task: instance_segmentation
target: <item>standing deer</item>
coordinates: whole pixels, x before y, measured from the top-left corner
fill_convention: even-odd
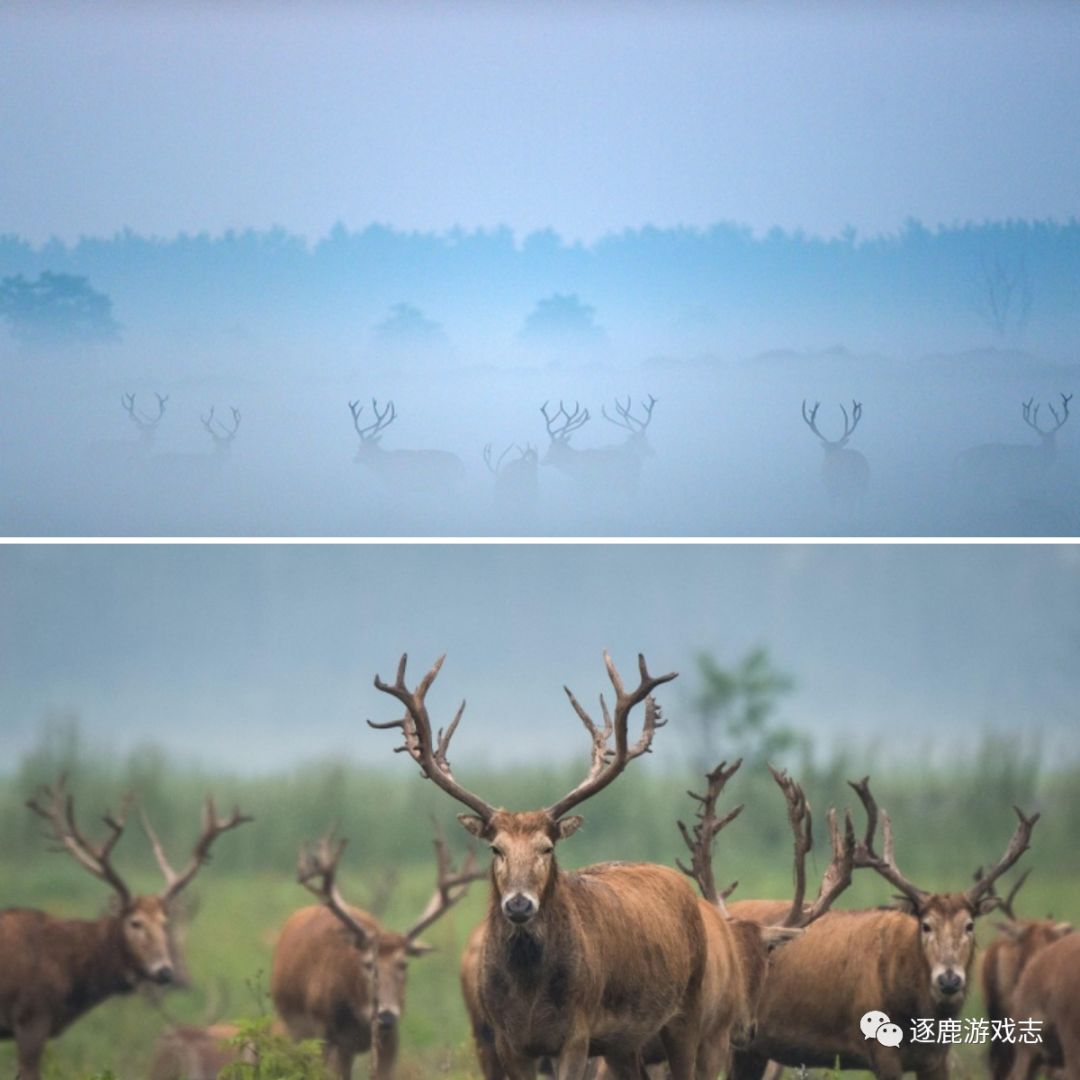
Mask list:
[[[0,911],[0,1039],[15,1038],[19,1080],[39,1080],[41,1056],[46,1042],[64,1031],[73,1021],[110,996],[131,992],[143,983],[164,985],[177,981],[183,967],[173,935],[171,916],[174,899],[208,859],[210,848],[219,835],[253,819],[235,809],[228,819],[218,819],[211,797],[206,800],[201,833],[189,863],[179,875],[172,869],[144,814],[142,819],[167,885],[158,895],[134,896],[110,860],[114,848],[124,831],[131,798],[126,798],[118,815],[105,814],[109,835],[100,845],[93,842],[77,826],[72,797],[67,794],[63,776],[53,788],[45,788],[26,805],[47,822],[58,850],[67,850],[80,866],[113,888],[115,904],[112,913],[95,920],[60,919],[38,910],[17,908]]]
[[[974,920],[1001,905],[992,885],[1027,850],[1038,813],[1029,818],[1016,809],[1020,822],[1002,858],[963,893],[931,893],[918,888],[903,875],[895,862],[891,822],[883,811],[884,853],[879,856],[873,848],[878,812],[866,778],[853,786],[865,806],[868,822],[865,839],[856,844],[854,866],[873,869],[902,894],[895,908],[827,912],[772,958],[759,1005],[755,1036],[749,1048],[734,1053],[731,1080],[760,1080],[770,1058],[784,1065],[833,1068],[871,1070],[879,1080],[899,1080],[905,1071],[915,1071],[920,1080],[946,1080],[949,1044],[904,1042],[892,1047],[865,1037],[859,1021],[869,1011],[881,1011],[908,1033],[916,1019],[956,1019],[962,1010],[975,951]],[[772,922],[778,902],[749,901],[729,906],[733,915]]]
[[[1053,418],[1053,424],[1043,429],[1038,422],[1039,407],[1032,398],[1022,404],[1023,421],[1039,436],[1039,444],[987,443],[974,446],[960,453],[955,460],[954,476],[976,497],[1023,497],[1038,493],[1039,486],[1056,459],[1056,435],[1069,418],[1069,404],[1072,396],[1061,393],[1061,414],[1049,403],[1047,408]]]
[[[804,421],[819,440],[824,452],[821,473],[821,480],[834,510],[847,514],[856,513],[861,510],[869,489],[870,469],[868,461],[861,452],[848,448],[847,444],[862,417],[862,404],[852,401],[852,413],[850,417],[844,405],[840,406],[844,419],[844,432],[840,439],[830,441],[819,430],[816,424],[816,416],[820,406],[819,401],[808,411],[805,399],[802,404],[802,414]]]
[[[215,409],[212,405],[208,415],[200,418],[205,429],[212,439],[215,453],[223,457],[228,457],[231,452],[231,447],[241,422],[241,414],[237,408],[231,406],[232,420],[232,428],[228,427],[224,422],[214,416]]]
[[[484,448],[483,455],[485,463],[495,478],[495,506],[498,513],[513,518],[526,517],[536,511],[539,498],[538,451],[529,443],[525,447],[509,446],[493,461],[492,446],[489,442]],[[506,460],[511,451],[517,449],[517,456]]]
[[[376,399],[371,399],[375,420],[362,428],[360,419],[363,408],[357,400],[348,402],[356,432],[360,440],[354,459],[355,463],[364,464],[387,486],[397,492],[408,494],[438,493],[458,488],[466,472],[464,464],[458,456],[448,451],[399,449],[387,451],[380,444],[382,433],[398,417],[392,400],[380,413]]]
[[[146,459],[152,452],[157,429],[164,415],[168,395],[155,394],[158,406],[156,415],[152,416],[137,408],[135,393],[121,395],[121,404],[130,421],[136,425],[138,432],[138,440],[101,440],[90,443],[87,447],[87,454],[92,465],[99,467],[115,466],[120,467],[129,466]]]
[[[377,1080],[391,1080],[398,1051],[400,1019],[405,1006],[408,960],[433,950],[418,937],[464,896],[471,882],[486,875],[477,869],[471,852],[462,870],[453,870],[443,839],[436,838],[437,888],[423,913],[403,934],[388,930],[371,915],[346,903],[336,884],[338,864],[345,840],[333,845],[327,833],[314,853],[302,848],[297,879],[322,902],[293,912],[283,927],[275,951],[271,975],[271,997],[292,1039],[318,1038],[324,1041],[326,1064],[348,1080],[356,1054],[373,1052],[371,1076]]]
[[[1012,1013],[1020,1025],[1028,1021],[1041,1042],[1027,1039],[1022,1027],[1014,1047],[1015,1058],[1008,1080],[1033,1080],[1041,1067],[1060,1067],[1065,1080],[1080,1080],[1080,933],[1066,933],[1034,955],[1022,974],[1013,996]]]
[[[392,685],[376,676],[375,687],[395,698],[406,710],[401,720],[371,726],[402,729],[405,749],[434,783],[473,813],[458,815],[465,830],[489,843],[493,854],[488,907],[480,959],[479,998],[493,1031],[495,1050],[511,1080],[533,1080],[540,1058],[554,1058],[558,1080],[583,1080],[590,1055],[601,1056],[618,1080],[638,1080],[641,1051],[654,1036],[661,1040],[674,1080],[693,1079],[702,1025],[702,982],[705,972],[705,930],[695,894],[680,873],[662,866],[638,863],[603,863],[573,873],[560,870],[554,847],[577,831],[583,819],[567,812],[610,785],[632,760],[649,751],[655,731],[663,722],[652,692],[676,674],[652,677],[639,655],[640,685],[627,692],[608,654],[603,657],[616,694],[613,718],[602,698],[603,728],[596,725],[567,688],[568,699],[592,738],[591,766],[583,782],[544,810],[513,812],[493,806],[455,781],[446,755],[465,706],[435,741],[424,698],[443,664],[441,657],[413,691],[406,688],[404,655]],[[632,746],[626,733],[630,711],[645,701],[643,732]]]
[[[691,866],[678,862],[679,868],[696,882],[701,893],[699,903],[707,934],[707,964],[703,987],[704,1028],[697,1063],[697,1077],[714,1079],[727,1069],[731,1048],[748,1046],[754,1035],[758,1005],[773,950],[789,942],[825,913],[851,881],[856,840],[850,814],[846,815],[845,835],[840,837],[834,810],[829,815],[832,856],[814,904],[805,905],[806,884],[805,859],[813,845],[811,812],[801,787],[784,772],[769,768],[784,795],[795,840],[795,893],[776,925],[763,926],[753,921],[732,916],[725,903],[737,883],[720,892],[714,879],[712,847],[718,833],[741,813],[740,805],[718,819],[715,804],[727,782],[742,764],[740,759],[729,768],[724,761],[706,776],[708,784],[705,796],[688,792],[701,806],[692,833],[680,820],[679,829],[691,855]],[[655,1066],[663,1061],[663,1049],[655,1042],[645,1049],[644,1062]],[[610,1075],[601,1070],[601,1080]]]
[[[645,459],[655,454],[645,435],[657,400],[651,396],[647,402],[643,402],[644,416],[639,418],[632,415],[630,397],[625,404],[615,402],[618,419],[609,416],[602,407],[604,418],[630,432],[622,443],[593,448],[578,449],[570,444],[570,437],[590,419],[590,413],[576,402],[571,414],[560,401],[559,410],[552,416],[547,415],[548,402],[541,407],[550,441],[543,463],[561,471],[589,495],[618,499],[637,491]]]
[[[1019,919],[1012,906],[1015,895],[1028,876],[1028,870],[1018,880],[1001,906],[1009,921],[995,923],[1001,933],[986,947],[981,968],[981,983],[983,1000],[989,1019],[993,1022],[1027,1018],[1015,1010],[1014,1001],[1018,985],[1030,961],[1040,952],[1074,930],[1071,924],[1048,919]],[[989,1061],[993,1080],[1007,1080],[1015,1058],[1015,1044],[1000,1039],[989,1042]]]

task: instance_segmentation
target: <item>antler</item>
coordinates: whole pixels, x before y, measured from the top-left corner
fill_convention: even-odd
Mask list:
[[[1063,410],[1063,414],[1060,418],[1053,406],[1048,404],[1048,409],[1054,417],[1055,425],[1044,431],[1038,424],[1037,418],[1040,405],[1035,407],[1032,413],[1033,397],[1022,405],[1024,421],[1042,436],[1052,435],[1063,426],[1069,416],[1068,405],[1072,395],[1066,395],[1060,394]]]
[[[642,432],[646,429],[651,421],[651,415],[657,399],[650,394],[648,402],[642,402],[645,412],[644,420],[640,420],[631,415],[631,399],[629,394],[624,405],[616,399],[615,407],[621,419],[616,419],[606,414],[606,408],[602,405],[602,413],[604,418],[616,425],[627,429],[634,433]]]
[[[325,904],[354,935],[360,948],[367,947],[375,935],[357,919],[339,891],[336,880],[338,865],[341,854],[347,843],[346,839],[334,841],[335,827],[331,827],[321,838],[314,853],[306,844],[301,846],[298,858],[297,881]]]
[[[1005,898],[999,897],[992,882],[987,894],[996,900],[998,908],[1005,912],[1009,919],[1015,922],[1018,918],[1013,907],[1013,902],[1018,892],[1032,871],[1029,867],[1017,880],[1008,894]],[[979,866],[973,876],[976,882],[980,881],[984,874],[983,867]]]
[[[233,418],[233,429],[228,429],[222,421],[214,416],[215,408],[211,406],[209,414],[201,419],[204,427],[217,444],[228,444],[233,440],[237,432],[241,419],[240,410],[230,406]]]
[[[688,829],[682,821],[677,821],[680,832],[691,853],[691,868],[687,868],[680,860],[676,860],[678,867],[696,882],[704,898],[719,908],[727,916],[727,910],[724,902],[734,889],[737,881],[721,893],[717,888],[712,863],[712,844],[719,831],[737,817],[745,807],[739,805],[720,818],[716,817],[716,802],[727,781],[738,770],[742,763],[741,757],[730,768],[726,768],[726,761],[722,762],[706,776],[708,783],[706,794],[701,796],[689,790],[688,795],[702,805],[697,813],[698,820],[693,829],[693,840]]]
[[[590,416],[588,409],[581,410],[579,403],[575,402],[575,408],[572,414],[567,412],[562,401],[560,401],[558,412],[552,417],[548,417],[547,410],[548,401],[541,406],[541,411],[545,419],[547,431],[552,441],[565,441],[569,439],[570,435],[581,427],[589,420]],[[553,431],[553,425],[561,416],[565,417],[565,421],[559,429]]]
[[[879,857],[873,848],[874,836],[879,813],[876,802],[869,790],[869,776],[858,782],[849,781],[849,785],[855,790],[863,804],[867,814],[868,824],[864,840],[857,843],[855,848],[854,865],[860,868],[867,867],[875,870],[909,899],[918,910],[931,894],[918,888],[901,873],[895,862],[892,827],[887,811],[880,812],[884,836],[884,855]]]
[[[613,722],[602,694],[600,700],[605,725],[602,731],[596,726],[568,688],[564,689],[573,707],[589,732],[593,742],[591,767],[584,781],[568,794],[548,808],[548,812],[556,821],[573,807],[589,798],[604,788],[624,770],[629,761],[649,751],[655,730],[666,723],[661,717],[660,707],[650,695],[658,686],[675,678],[674,672],[655,678],[649,675],[643,655],[638,656],[640,679],[638,687],[630,693],[626,691],[609,655],[605,650],[603,656],[616,696]],[[630,711],[641,701],[647,702],[642,734],[632,748],[628,743],[627,724]],[[615,746],[613,750],[607,745],[614,730]]]
[[[839,440],[829,440],[821,433],[816,425],[816,416],[821,403],[817,401],[808,414],[806,400],[802,404],[802,415],[804,420],[814,433],[825,446],[832,448],[841,448],[846,444],[861,419],[862,404],[852,400],[852,415],[849,419],[847,411],[842,403],[840,406],[844,419],[844,434]]]
[[[407,659],[407,654],[402,655],[394,685],[386,684],[376,675],[374,684],[376,688],[397,698],[405,707],[406,713],[400,720],[380,723],[368,720],[369,726],[378,729],[402,728],[404,743],[394,752],[407,752],[420,765],[423,775],[434,782],[451,796],[471,809],[487,823],[497,809],[460,785],[453,777],[446,755],[449,743],[464,711],[465,705],[463,701],[453,721],[445,731],[439,730],[437,743],[433,743],[431,725],[425,703],[425,696],[441,668],[445,655],[441,656],[414,691],[409,691],[404,682]]]
[[[187,886],[203,864],[210,860],[209,850],[218,836],[244,823],[254,821],[253,817],[242,814],[236,806],[228,819],[218,819],[212,796],[208,795],[204,807],[201,834],[195,845],[193,856],[181,874],[177,874],[172,868],[142,806],[139,808],[143,826],[152,847],[156,859],[165,877],[166,886],[161,895],[162,902],[168,905],[182,889]]]
[[[376,419],[371,425],[361,428],[359,418],[363,410],[358,400],[348,402],[352,414],[356,431],[362,441],[375,440],[381,434],[382,430],[396,419],[396,411],[392,400],[388,402],[386,407],[380,414],[377,404],[377,400],[372,398],[372,406]]]
[[[1010,868],[1029,847],[1032,830],[1041,815],[1038,811],[1028,819],[1019,808],[1013,807],[1019,819],[1019,824],[1002,857],[987,873],[981,875],[974,885],[963,895],[974,906],[987,894],[991,892],[995,881]]]
[[[469,884],[487,877],[488,871],[477,867],[475,853],[470,847],[460,872],[454,869],[443,837],[440,832],[434,839],[437,867],[437,885],[435,891],[421,915],[403,935],[411,942],[443,915],[467,893]]]
[[[141,410],[135,410],[135,393],[123,394],[121,398],[122,404],[130,419],[143,431],[151,431],[156,428],[163,416],[165,409],[165,404],[168,400],[168,395],[164,396],[155,392],[158,403],[158,414],[154,417],[149,416]]]
[[[840,838],[835,809],[830,809],[828,816],[832,858],[824,874],[817,898],[809,907],[804,906],[806,887],[805,859],[813,847],[812,828],[812,813],[802,787],[789,777],[786,770],[777,770],[769,763],[769,770],[785,796],[789,819],[794,835],[794,858],[795,890],[790,911],[780,925],[795,928],[803,928],[825,913],[840,894],[850,885],[854,862],[856,842],[851,814],[847,811],[844,836]]]
[[[126,826],[126,816],[133,797],[130,793],[124,797],[119,815],[115,817],[108,811],[103,818],[110,831],[109,837],[101,844],[95,844],[82,833],[74,818],[73,797],[66,792],[67,775],[60,775],[55,787],[42,786],[39,793],[25,802],[28,808],[52,825],[51,839],[58,845],[54,850],[67,850],[83,868],[110,885],[118,895],[126,908],[133,895],[110,861],[111,853]],[[46,797],[50,805],[42,806],[40,796]]]

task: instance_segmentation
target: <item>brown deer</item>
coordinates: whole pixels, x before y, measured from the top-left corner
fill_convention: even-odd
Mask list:
[[[1000,906],[1009,919],[995,924],[1001,933],[985,949],[981,967],[981,990],[988,1018],[993,1022],[1021,1018],[1012,1005],[1021,976],[1035,955],[1073,931],[1071,924],[1051,919],[1021,919],[1016,916],[1013,905],[1016,894],[1031,871],[1026,871],[1017,881]],[[1015,1056],[1015,1044],[1001,1039],[992,1039],[989,1045],[989,1060],[993,1080],[1006,1080],[1011,1070]]]
[[[719,832],[743,810],[741,805],[717,819],[715,804],[727,781],[741,765],[741,758],[728,769],[725,761],[707,775],[708,787],[705,795],[688,794],[702,805],[692,835],[681,821],[678,825],[692,856],[690,867],[678,864],[699,886],[707,926],[711,927],[710,970],[706,977],[706,1015],[710,1020],[700,1059],[699,1074],[714,1077],[727,1069],[731,1047],[746,1047],[754,1037],[758,1007],[772,951],[790,942],[829,910],[834,902],[851,883],[855,850],[854,826],[849,812],[845,816],[845,831],[841,837],[834,809],[828,815],[832,858],[823,875],[816,900],[806,904],[806,856],[813,849],[812,815],[802,787],[783,771],[768,766],[784,797],[794,837],[794,894],[785,913],[770,926],[735,915],[726,903],[737,882],[721,892],[716,885],[712,862],[712,843]]]
[[[641,417],[632,416],[630,397],[625,404],[615,402],[618,419],[610,417],[602,407],[605,419],[630,431],[623,443],[580,449],[570,444],[570,437],[590,419],[590,413],[576,402],[572,414],[561,401],[558,412],[548,417],[548,401],[541,407],[550,441],[543,463],[558,469],[589,495],[620,498],[637,490],[645,459],[655,454],[645,435],[657,400],[652,396],[643,404],[645,414]]]
[[[701,993],[705,967],[705,930],[694,891],[676,870],[643,863],[605,863],[574,872],[562,872],[555,858],[555,846],[578,830],[583,819],[567,812],[610,785],[632,760],[649,751],[656,728],[664,723],[651,693],[676,674],[652,677],[639,655],[640,684],[627,691],[608,654],[603,655],[616,696],[613,717],[602,697],[603,727],[596,725],[567,688],[568,699],[592,738],[591,766],[584,781],[549,807],[516,813],[493,806],[455,781],[446,755],[465,706],[435,741],[424,698],[442,666],[441,657],[413,691],[406,688],[404,655],[393,685],[376,678],[375,687],[397,699],[405,708],[403,719],[371,726],[403,729],[404,749],[418,762],[424,775],[474,813],[458,815],[463,827],[492,848],[489,900],[480,959],[479,992],[481,1006],[492,1027],[496,1054],[512,1080],[533,1080],[540,1058],[554,1058],[558,1080],[583,1080],[590,1055],[604,1057],[615,1078],[638,1080],[641,1049],[658,1035],[675,1080],[691,1080],[694,1074],[702,1021]],[[645,701],[643,732],[633,745],[627,738],[629,712]]]
[[[715,1078],[727,1069],[731,1047],[746,1047],[754,1035],[758,1005],[772,951],[790,941],[826,911],[850,883],[856,842],[850,814],[846,815],[845,835],[840,836],[834,810],[829,815],[832,856],[814,904],[805,904],[806,886],[805,859],[812,847],[812,816],[802,788],[782,771],[769,768],[784,795],[795,838],[795,892],[786,912],[776,925],[764,926],[749,920],[733,917],[724,903],[738,882],[720,892],[714,877],[712,847],[719,832],[743,811],[740,805],[718,819],[715,805],[728,780],[742,766],[739,759],[729,768],[724,761],[705,777],[708,783],[706,795],[688,794],[701,805],[692,833],[680,820],[679,829],[691,855],[691,866],[678,862],[679,868],[696,882],[702,895],[699,902],[707,933],[707,964],[703,990],[705,1024],[697,1062],[697,1077]],[[663,1061],[662,1047],[654,1043],[645,1049],[644,1062],[654,1066]],[[600,1080],[608,1075],[601,1069]]]
[[[204,486],[214,484],[227,470],[233,446],[241,420],[240,409],[231,406],[232,426],[215,417],[215,409],[212,405],[207,416],[199,416],[203,427],[212,440],[212,449],[208,452],[171,451],[154,454],[150,459],[151,472],[154,483],[167,495],[173,495],[178,487],[182,490],[186,487],[198,490]]]
[[[172,1025],[159,1036],[149,1071],[150,1080],[217,1080],[222,1069],[240,1060],[247,1060],[241,1051],[227,1044],[238,1035],[240,1029],[236,1024],[218,1022],[206,1025]]]
[[[862,404],[853,400],[851,417],[843,405],[839,406],[844,418],[844,433],[838,440],[827,439],[819,430],[816,424],[816,416],[820,406],[819,401],[808,411],[805,399],[802,404],[802,414],[804,421],[819,440],[824,452],[821,473],[821,482],[835,511],[846,513],[855,513],[861,510],[869,489],[870,477],[870,465],[862,453],[846,446],[861,419],[862,413]]]
[[[380,413],[376,399],[371,399],[375,420],[370,424],[362,427],[360,420],[363,409],[358,400],[348,402],[356,432],[360,440],[354,459],[356,463],[366,465],[381,482],[398,493],[410,494],[437,493],[457,488],[465,476],[465,465],[458,456],[448,451],[400,449],[386,451],[380,444],[382,433],[398,417],[392,400]]]
[[[124,831],[132,797],[125,798],[119,815],[104,815],[109,834],[102,843],[93,843],[76,824],[73,799],[67,792],[63,776],[53,788],[45,788],[26,805],[49,823],[51,841],[114,891],[114,911],[96,920],[61,919],[37,910],[16,908],[0,912],[0,1039],[15,1039],[19,1080],[39,1080],[41,1057],[46,1041],[62,1033],[73,1021],[110,996],[131,992],[142,984],[165,985],[176,981],[183,970],[171,923],[174,901],[208,859],[211,846],[219,835],[253,819],[235,809],[228,819],[219,819],[210,796],[205,803],[202,829],[191,860],[180,874],[172,869],[144,814],[142,819],[167,885],[161,894],[134,896],[112,863],[112,852]]]
[[[918,888],[903,875],[895,862],[892,830],[888,815],[883,812],[884,854],[879,856],[873,848],[878,812],[866,778],[853,786],[865,806],[868,821],[865,839],[856,844],[854,866],[871,868],[902,893],[895,908],[827,912],[772,958],[759,1006],[756,1033],[750,1047],[733,1054],[732,1080],[760,1080],[770,1059],[785,1065],[832,1068],[838,1059],[841,1069],[868,1069],[880,1080],[899,1080],[904,1071],[915,1071],[920,1080],[946,1080],[949,1044],[904,1041],[896,1047],[865,1036],[859,1021],[869,1011],[881,1011],[907,1034],[917,1019],[956,1019],[962,1010],[975,951],[975,920],[1001,904],[992,891],[994,882],[1016,862],[1029,845],[1031,832],[1040,815],[1026,817],[1017,809],[1019,824],[1002,858],[963,893],[930,893]],[[731,913],[769,921],[767,901],[731,904]]]
[[[1012,1014],[1017,1022],[1015,1057],[1008,1080],[1033,1080],[1040,1068],[1060,1068],[1064,1080],[1080,1080],[1080,933],[1066,933],[1037,953],[1026,966],[1013,995]],[[1024,1024],[1030,1025],[1029,1031],[1024,1030]]]
[[[465,895],[469,884],[487,874],[476,869],[472,852],[460,872],[454,869],[441,836],[435,840],[438,873],[436,891],[418,919],[403,934],[388,930],[371,915],[346,903],[336,884],[338,862],[346,841],[332,842],[332,834],[325,835],[314,853],[302,848],[297,879],[322,902],[294,912],[284,924],[274,954],[271,976],[271,995],[277,1011],[293,1039],[319,1038],[324,1041],[326,1064],[348,1080],[356,1055],[372,1051],[372,1078],[387,1080],[393,1075],[398,1051],[399,1026],[406,999],[408,959],[428,954],[432,948],[418,937]]]

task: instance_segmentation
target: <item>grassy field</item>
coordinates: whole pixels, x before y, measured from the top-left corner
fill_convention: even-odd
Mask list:
[[[287,914],[310,899],[294,881],[297,847],[336,820],[350,843],[342,859],[341,886],[348,899],[363,907],[392,867],[399,877],[385,908],[384,923],[402,929],[418,915],[435,884],[431,842],[437,820],[459,859],[468,839],[453,818],[458,807],[409,769],[380,773],[312,764],[287,775],[243,778],[178,769],[148,750],[118,765],[87,757],[74,745],[48,745],[0,782],[0,907],[29,906],[76,918],[101,914],[108,891],[69,858],[48,851],[37,820],[22,805],[37,785],[68,769],[80,819],[93,835],[98,816],[127,790],[138,790],[175,866],[185,861],[198,831],[200,801],[212,790],[224,810],[235,802],[257,821],[219,839],[214,858],[191,886],[199,907],[184,936],[194,987],[164,995],[159,1006],[140,995],[107,1001],[50,1045],[48,1076],[66,1080],[109,1068],[124,1080],[145,1076],[158,1033],[172,1020],[198,1024],[212,1012],[223,1018],[253,1017],[268,1006],[264,995],[277,931]],[[879,802],[894,817],[899,865],[922,887],[944,891],[966,888],[976,867],[1001,856],[1017,822],[1011,804],[1043,812],[1023,865],[1036,869],[1017,901],[1018,913],[1080,921],[1080,769],[1041,773],[1021,749],[987,739],[964,766],[910,773],[876,769],[872,785]],[[463,902],[424,935],[439,951],[412,962],[399,1076],[477,1076],[458,985],[457,964],[466,936],[483,912],[486,887],[479,882]],[[639,766],[585,806],[586,826],[559,849],[562,866],[574,867],[609,858],[651,860],[672,865],[683,852],[675,821],[694,814],[685,789],[702,787],[693,775],[660,777]],[[720,881],[740,880],[737,897],[790,895],[790,835],[782,798],[764,769],[745,771],[729,783],[722,806],[747,803],[746,811],[720,837],[716,858]],[[496,803],[523,809],[544,805],[578,781],[578,766],[538,772],[458,777]],[[824,870],[824,808],[858,804],[844,780],[863,774],[844,760],[798,771],[817,814],[819,847],[808,873]],[[141,831],[133,822],[117,850],[117,861],[134,889],[158,892],[162,882]],[[890,888],[874,875],[863,872],[840,902],[846,908],[887,902]],[[968,1048],[957,1056],[961,1075],[985,1075],[985,1049]],[[14,1074],[13,1045],[0,1043],[0,1076]],[[985,1015],[976,992],[969,997],[968,1015]],[[979,929],[984,944],[995,932],[990,918]]]

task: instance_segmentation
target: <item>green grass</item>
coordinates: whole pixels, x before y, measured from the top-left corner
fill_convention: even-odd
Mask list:
[[[176,866],[185,860],[197,833],[201,799],[212,790],[224,808],[236,802],[257,821],[217,840],[215,856],[190,889],[200,903],[184,939],[194,987],[164,995],[162,1008],[174,1020],[191,1023],[220,1018],[255,1020],[264,1006],[251,995],[251,981],[267,983],[276,935],[286,915],[311,899],[294,881],[298,845],[338,819],[350,843],[342,857],[341,886],[346,896],[362,907],[391,866],[400,873],[383,918],[390,927],[403,928],[419,914],[434,885],[431,817],[438,819],[459,859],[468,839],[453,818],[459,808],[412,769],[383,772],[314,764],[281,776],[239,778],[174,767],[149,751],[117,766],[54,747],[27,760],[15,775],[0,778],[0,906],[35,906],[63,916],[92,917],[104,911],[108,891],[66,856],[48,852],[37,821],[22,805],[35,786],[68,767],[80,819],[94,836],[97,816],[129,787],[137,787]],[[872,785],[879,802],[894,817],[899,865],[922,887],[946,891],[966,888],[977,865],[993,863],[1003,852],[1017,822],[1010,803],[1044,812],[1024,863],[1036,869],[1017,901],[1019,913],[1080,921],[1080,851],[1072,840],[1080,830],[1080,769],[1042,776],[1015,750],[989,739],[966,766],[912,773],[877,771]],[[487,886],[479,882],[464,901],[424,935],[439,951],[412,962],[399,1072],[403,1080],[440,1074],[457,1080],[477,1076],[458,984],[458,960],[469,930],[481,918]],[[694,776],[659,777],[640,764],[585,807],[586,826],[559,849],[563,866],[573,867],[608,858],[652,860],[672,865],[684,852],[674,821],[694,815],[685,789],[703,787]],[[735,775],[722,802],[724,809],[743,801],[748,807],[717,841],[717,872],[722,884],[739,877],[738,897],[791,895],[790,834],[782,799],[768,775]],[[111,1070],[121,1080],[145,1076],[156,1038],[168,1021],[149,999],[135,995],[110,1000],[88,1014],[49,1046],[48,1078],[66,1080]],[[458,777],[493,801],[521,809],[544,805],[577,782],[581,766]],[[824,807],[859,804],[843,781],[862,774],[843,760],[824,768],[799,770],[816,813],[818,845],[807,869],[812,880],[825,866]],[[134,822],[117,849],[117,862],[136,890],[158,891],[162,879]],[[859,874],[840,906],[854,907],[887,902],[890,887],[872,874]],[[985,1076],[985,1048],[958,1048],[962,1076]],[[14,1045],[0,1042],[0,1077],[14,1075]],[[977,992],[969,997],[969,1015],[983,1015]],[[979,928],[984,944],[994,932],[989,918]]]

